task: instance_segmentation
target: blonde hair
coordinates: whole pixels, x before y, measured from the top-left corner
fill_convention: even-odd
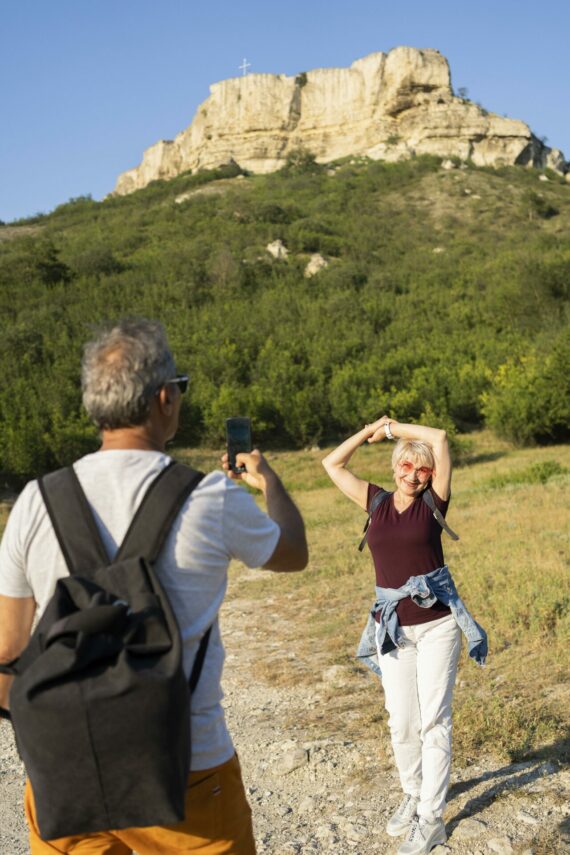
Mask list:
[[[416,440],[409,440],[401,438],[397,440],[392,456],[392,467],[394,471],[397,465],[405,458],[411,458],[415,463],[435,469],[435,460],[432,448],[428,443]]]

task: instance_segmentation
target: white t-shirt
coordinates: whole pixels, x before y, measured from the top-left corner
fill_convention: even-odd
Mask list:
[[[206,476],[187,500],[173,526],[155,567],[177,618],[183,642],[185,671],[189,676],[200,639],[209,626],[213,626],[206,657],[198,685],[192,699],[192,770],[207,769],[225,762],[233,755],[234,749],[225,723],[221,700],[223,696],[220,684],[224,657],[217,616],[226,591],[229,559],[236,558],[252,568],[264,565],[272,555],[279,539],[280,527],[258,508],[251,496],[219,470]],[[0,595],[12,597],[34,597],[41,613],[52,595],[57,579],[69,575],[36,481],[31,481],[23,490],[11,512],[0,548]],[[101,535],[110,556],[115,554],[150,483],[169,463],[171,458],[159,451],[113,450],[88,455],[75,462],[74,468],[91,506]]]

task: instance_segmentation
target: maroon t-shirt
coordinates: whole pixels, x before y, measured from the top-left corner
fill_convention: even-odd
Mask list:
[[[412,576],[423,575],[441,567],[444,563],[441,539],[442,530],[421,496],[416,497],[412,503],[404,512],[400,513],[395,508],[393,494],[377,507],[372,517],[367,540],[374,562],[377,587],[399,588]],[[408,597],[399,602],[396,610],[401,626],[420,624],[438,619],[450,613],[450,609],[438,601],[430,608],[421,608]],[[450,501],[444,501],[431,489],[437,508],[445,515]],[[369,510],[373,498],[382,488],[369,483],[367,505]]]

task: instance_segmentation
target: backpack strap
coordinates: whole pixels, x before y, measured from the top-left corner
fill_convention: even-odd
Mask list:
[[[132,521],[114,560],[121,560],[142,555],[151,562],[156,561],[171,528],[186,499],[205,475],[173,460],[154,480],[147,491]]]
[[[201,639],[190,676],[189,681],[189,686],[191,694],[193,694],[196,688],[202,669],[204,662],[209,640],[211,635],[212,625],[210,625]]]
[[[422,494],[422,499],[431,511],[434,517],[443,530],[455,541],[459,540],[459,536],[448,526],[442,514],[437,507],[430,489],[428,487]]]
[[[428,507],[436,520],[443,530],[455,541],[459,540],[459,536],[450,528],[446,522],[444,517],[435,504],[433,496],[430,490],[426,489],[422,494],[422,499]],[[377,507],[393,494],[391,492],[380,490],[373,498],[371,503],[367,520],[363,530],[364,535],[358,547],[359,551],[363,550],[367,540],[368,531],[372,517]]]
[[[367,541],[368,531],[371,521],[373,515],[378,506],[390,497],[392,493],[381,489],[379,492],[375,494],[371,502],[369,512],[363,531],[363,537],[358,547],[359,551],[362,551]]]
[[[89,578],[95,569],[109,564],[111,560],[105,549],[90,506],[73,467],[68,467],[50,474],[39,480],[39,487],[70,574],[80,574]],[[150,561],[156,560],[171,527],[185,500],[203,477],[201,473],[173,461],[154,479],[147,490],[114,560],[142,555]]]
[[[56,471],[38,479],[38,485],[70,575],[77,574],[90,576],[89,570],[109,564],[109,558],[99,532],[91,509],[73,467],[71,466]]]
[[[204,477],[203,473],[172,461],[154,480],[147,491],[132,521],[115,558],[117,560],[143,555],[151,562],[156,561],[171,528],[186,499]],[[211,624],[200,641],[188,683],[191,695],[195,692],[205,659],[212,628]]]

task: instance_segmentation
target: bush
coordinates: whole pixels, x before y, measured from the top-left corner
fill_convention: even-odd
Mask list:
[[[272,203],[266,203],[259,206],[254,212],[255,221],[273,224],[287,224],[291,222],[291,212],[279,205]]]
[[[380,360],[373,358],[366,361],[348,362],[336,367],[331,379],[329,387],[329,395],[332,416],[342,431],[353,431],[357,425],[372,421],[383,414],[379,411],[382,397],[381,374],[382,366]]]
[[[123,270],[123,266],[118,260],[109,246],[101,245],[95,245],[74,257],[70,263],[77,274],[87,276],[92,275],[97,276],[118,273]]]
[[[72,277],[72,273],[68,266],[61,261],[59,257],[59,251],[51,241],[46,241],[44,244],[39,246],[38,251],[34,254],[32,270],[44,285],[48,286],[52,286],[60,282],[68,283]]]
[[[322,171],[322,166],[316,162],[316,155],[304,148],[300,147],[291,151],[287,157],[286,162],[280,171],[283,175],[294,175],[315,174]]]
[[[341,242],[333,233],[332,228],[324,222],[308,218],[299,219],[290,227],[288,235],[291,248],[294,252],[322,252],[335,256],[340,254]]]
[[[547,355],[534,351],[523,357],[510,359],[501,365],[494,377],[490,389],[482,395],[482,408],[488,425],[499,435],[520,445],[538,443],[567,441],[570,437],[570,330],[560,336],[551,353]]]
[[[530,221],[536,218],[549,219],[559,214],[559,210],[551,204],[539,193],[529,190],[523,195],[523,210]]]

